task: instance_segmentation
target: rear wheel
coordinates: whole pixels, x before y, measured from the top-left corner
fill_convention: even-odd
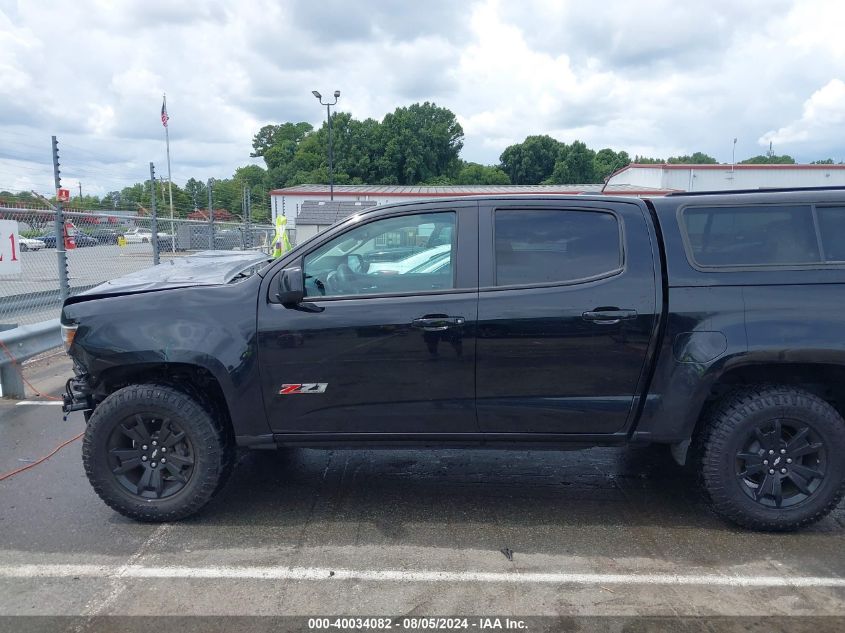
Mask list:
[[[19,243],[20,251],[22,252],[26,252],[30,249],[29,248],[25,243],[21,242]]]
[[[142,521],[168,521],[183,518],[196,512],[206,504],[223,484],[230,470],[232,448],[227,443],[227,436],[219,423],[197,402],[188,395],[170,387],[158,385],[138,385],[120,389],[106,398],[95,410],[87,426],[83,446],[83,460],[87,476],[98,495],[111,507],[125,516]]]
[[[767,386],[746,389],[732,394],[713,411],[701,437],[702,474],[704,486],[717,513],[729,520],[749,528],[776,531],[793,530],[820,520],[836,506],[845,492],[845,460],[840,459],[845,452],[845,421],[829,403],[807,391],[785,386]]]

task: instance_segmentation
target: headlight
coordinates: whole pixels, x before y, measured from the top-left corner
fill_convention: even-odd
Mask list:
[[[68,352],[73,342],[78,328],[78,324],[73,324],[69,325],[61,324],[61,331],[62,339],[65,351]]]

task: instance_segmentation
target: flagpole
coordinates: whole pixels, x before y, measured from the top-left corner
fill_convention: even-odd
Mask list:
[[[172,254],[175,254],[175,243],[176,237],[174,229],[174,211],[172,193],[171,167],[169,141],[169,125],[165,124],[166,146],[167,158],[168,180],[170,215],[171,250]],[[166,94],[164,94],[163,99],[165,112],[166,114]],[[168,124],[169,122],[169,114],[168,116]]]

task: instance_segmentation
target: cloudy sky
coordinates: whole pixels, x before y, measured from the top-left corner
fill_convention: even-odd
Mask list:
[[[837,0],[578,1],[452,0],[403,1],[395,0],[246,0],[215,2],[77,0],[40,2],[0,0],[0,189],[51,191],[50,135],[60,137],[65,185],[81,181],[85,192],[99,194],[144,179],[150,159],[166,174],[163,130],[159,118],[162,92],[167,91],[174,179],[226,177],[249,160],[252,134],[265,123],[307,120],[318,126],[324,115],[310,91],[343,91],[339,106],[357,117],[381,117],[398,106],[429,99],[456,112],[465,132],[464,159],[495,164],[503,148],[529,134],[546,133],[566,142],[579,138],[595,149],[607,146],[637,154],[663,157],[700,150],[730,162],[732,139],[737,136],[737,158],[763,153],[771,140],[777,153],[788,153],[803,161],[829,157],[845,161],[845,39],[841,34],[845,4]]]

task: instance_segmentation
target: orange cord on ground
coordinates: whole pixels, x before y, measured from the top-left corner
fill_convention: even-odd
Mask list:
[[[85,434],[82,432],[59,445],[55,449],[45,456],[29,464],[0,475],[0,482],[10,478],[15,475],[30,469],[42,463],[54,455],[60,450],[69,444],[81,438]],[[0,340],[0,345],[15,366],[23,381],[36,395],[49,400],[61,401],[61,398],[42,393],[37,389],[24,377],[22,369],[17,360],[2,340]]]
[[[55,449],[45,456],[31,463],[24,466],[3,474],[0,474],[0,482],[1,482],[11,477],[34,467],[42,463],[54,455],[60,450],[69,444],[81,438],[85,434],[82,432],[59,445]]]

